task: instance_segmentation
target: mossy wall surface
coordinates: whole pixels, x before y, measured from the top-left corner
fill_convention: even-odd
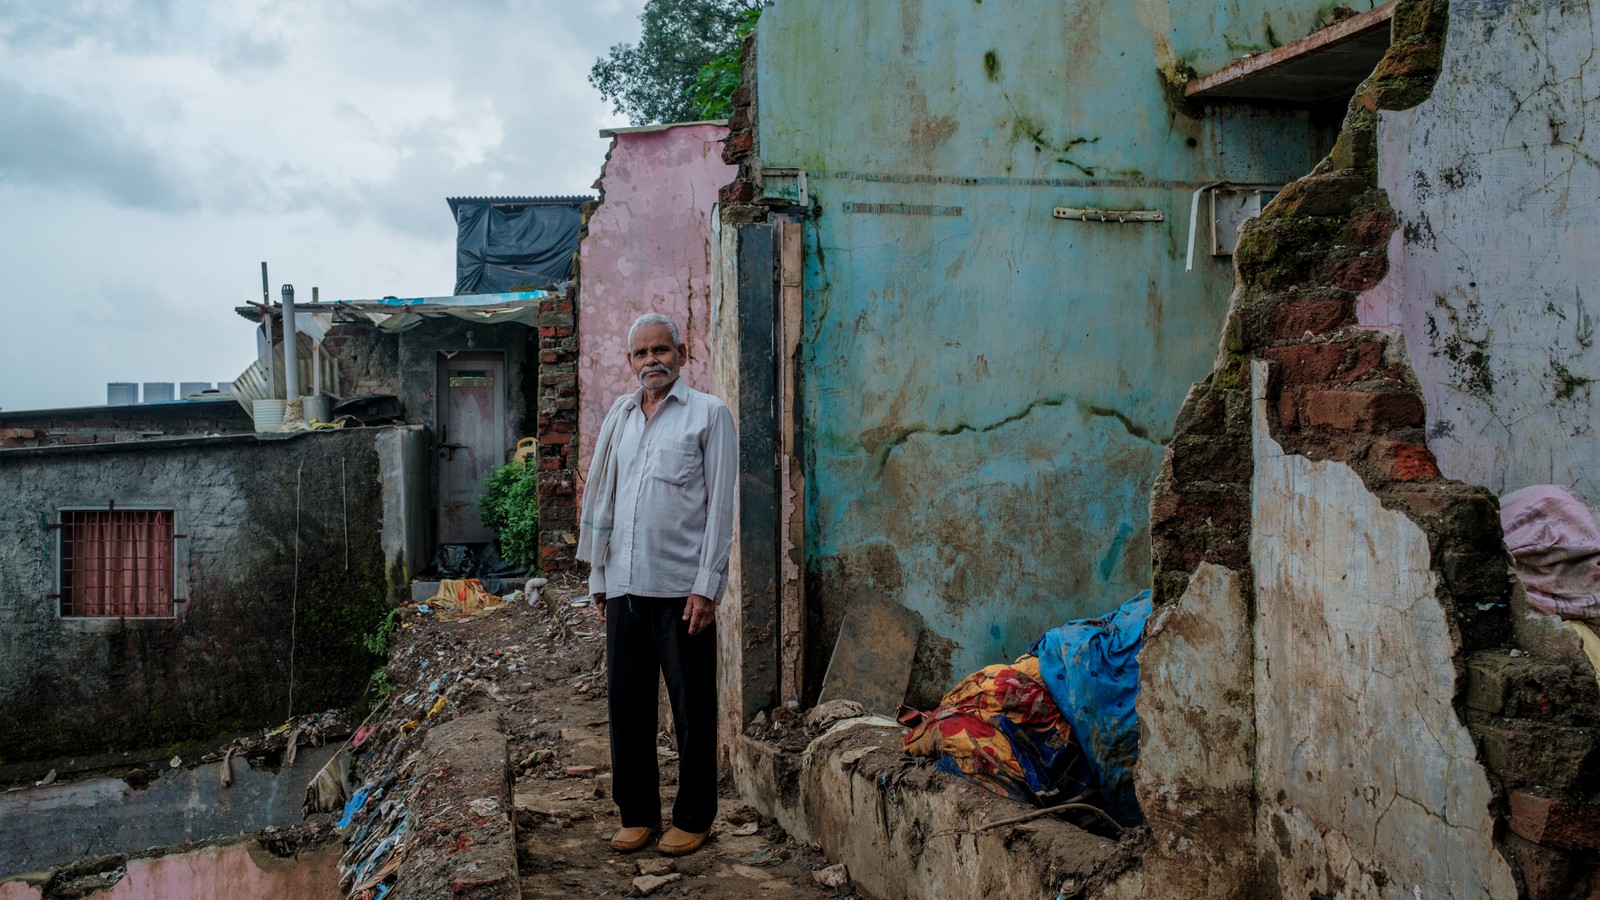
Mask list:
[[[0,757],[8,762],[59,754],[154,747],[280,721],[289,714],[355,703],[376,661],[360,642],[388,610],[380,533],[382,499],[375,428],[284,437],[224,437],[165,448],[151,445],[0,453],[0,495],[9,498],[0,514]],[[170,619],[62,619],[57,612],[57,533],[49,528],[63,507],[102,507],[109,503],[174,509],[177,613]]]

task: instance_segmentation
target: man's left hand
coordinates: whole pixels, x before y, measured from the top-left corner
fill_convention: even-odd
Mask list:
[[[689,594],[682,619],[688,622],[688,634],[693,635],[700,633],[714,622],[716,610],[716,603],[703,596],[695,594]]]

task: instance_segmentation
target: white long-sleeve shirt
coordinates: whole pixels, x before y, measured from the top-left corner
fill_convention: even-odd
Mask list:
[[[642,413],[642,390],[613,408],[611,415],[622,416],[612,450],[616,467],[612,526],[605,561],[591,560],[590,591],[597,594],[675,597],[697,594],[719,602],[724,591],[732,537],[737,465],[737,440],[731,414],[721,399],[689,388],[680,377],[649,418]],[[598,451],[587,482],[592,488],[603,481],[596,469],[602,455]]]

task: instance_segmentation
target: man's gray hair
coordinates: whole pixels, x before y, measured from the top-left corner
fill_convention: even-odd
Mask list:
[[[635,334],[640,328],[651,325],[664,325],[668,330],[674,347],[682,344],[679,329],[673,320],[664,314],[652,312],[641,315],[636,319],[630,328],[628,335],[628,341],[631,346]]]

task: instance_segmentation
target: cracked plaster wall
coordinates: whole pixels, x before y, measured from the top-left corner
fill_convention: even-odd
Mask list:
[[[728,129],[722,124],[692,124],[616,134],[601,180],[603,199],[590,220],[580,253],[579,323],[580,447],[578,471],[586,473],[602,419],[617,395],[637,388],[626,360],[627,332],[635,318],[649,311],[671,315],[682,330],[689,356],[682,373],[688,384],[702,391],[712,391],[709,335],[711,215],[719,187],[732,179],[737,169],[721,161],[721,148]]]
[[[1428,408],[1429,443],[1445,476],[1483,484],[1500,494],[1537,482],[1569,485],[1592,506],[1600,506],[1600,443],[1595,430],[1600,404],[1592,383],[1600,376],[1600,349],[1594,345],[1594,317],[1600,310],[1600,259],[1594,241],[1600,230],[1600,58],[1596,55],[1600,9],[1586,0],[1476,0],[1452,3],[1443,68],[1430,99],[1407,111],[1384,111],[1379,120],[1379,176],[1399,224],[1389,248],[1389,277],[1361,299],[1359,314],[1362,325],[1397,327],[1403,332]]]
[[[1217,179],[1280,183],[1298,177],[1315,162],[1306,114],[1229,108],[1192,118],[1171,107],[1158,70],[1183,61],[1205,69],[1315,27],[1319,3],[1246,0],[1219,6],[1142,0],[1131,10],[1088,2],[846,4],[789,0],[766,10],[758,27],[759,150],[766,196],[801,202],[796,176],[773,176],[775,168],[805,171],[807,208],[803,357],[807,492],[808,689],[817,689],[849,597],[873,589],[922,614],[926,628],[913,673],[911,699],[931,703],[964,672],[1024,652],[1038,633],[1069,618],[1104,613],[1149,583],[1147,502],[1183,392],[1209,365],[1226,309],[1231,267],[1203,254],[1184,272],[1190,193]],[[1161,210],[1163,223],[1118,225],[1053,219],[1054,206]]]
[[[1291,897],[1313,892],[1348,896],[1515,897],[1513,874],[1493,843],[1492,791],[1470,735],[1453,708],[1459,640],[1438,599],[1427,536],[1406,515],[1386,509],[1349,465],[1286,454],[1271,435],[1267,412],[1265,363],[1256,362],[1253,380],[1254,461],[1251,554],[1258,589],[1254,632],[1257,831],[1265,878]]]

